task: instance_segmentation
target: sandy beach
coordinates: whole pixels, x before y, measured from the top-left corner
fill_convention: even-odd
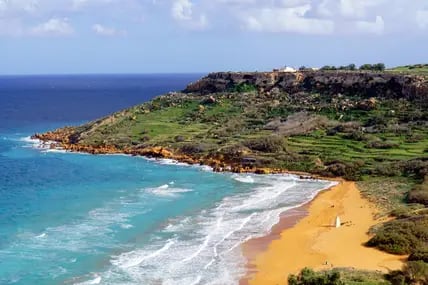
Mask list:
[[[376,207],[362,197],[354,182],[343,182],[321,193],[310,203],[300,208],[284,213],[280,223],[274,228],[269,236],[252,240],[243,245],[243,250],[249,262],[248,266],[249,270],[248,276],[241,281],[241,285],[245,284],[256,285],[271,285],[286,284],[288,275],[298,273],[303,267],[310,267],[317,270],[328,269],[334,267],[345,267],[368,270],[376,270],[384,272],[401,268],[406,257],[387,254],[372,248],[368,248],[363,245],[369,239],[368,230],[373,226],[385,220],[375,219]],[[336,216],[340,216],[342,226],[338,228],[333,227]]]

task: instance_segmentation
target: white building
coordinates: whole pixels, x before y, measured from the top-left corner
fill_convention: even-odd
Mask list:
[[[281,72],[297,72],[297,70],[293,68],[288,66],[285,66],[279,69],[274,69],[274,71]]]

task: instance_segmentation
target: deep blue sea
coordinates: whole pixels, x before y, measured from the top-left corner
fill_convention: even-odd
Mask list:
[[[50,285],[55,284],[172,284],[176,285],[217,284],[235,284],[245,271],[240,244],[249,238],[266,234],[278,220],[281,212],[311,199],[319,190],[328,186],[329,182],[315,181],[300,181],[296,177],[284,175],[258,176],[214,173],[206,168],[183,165],[167,160],[149,160],[144,158],[115,155],[94,156],[41,149],[36,142],[29,139],[30,135],[66,125],[76,125],[153,98],[169,91],[181,90],[190,82],[198,79],[201,75],[181,75],[4,76],[0,78],[0,284]]]

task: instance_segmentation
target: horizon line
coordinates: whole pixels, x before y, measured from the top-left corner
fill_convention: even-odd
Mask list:
[[[121,72],[116,73],[104,72],[106,73],[100,72],[88,72],[76,73],[70,72],[72,73],[14,73],[7,74],[5,73],[0,73],[0,77],[8,77],[31,76],[86,76],[109,75],[116,76],[139,75],[189,75],[193,74],[197,75],[202,74],[207,74],[212,72],[129,72],[119,73]]]

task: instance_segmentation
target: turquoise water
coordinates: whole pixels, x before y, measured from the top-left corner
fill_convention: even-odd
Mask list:
[[[314,181],[302,181],[292,176],[261,176],[212,173],[209,169],[178,164],[167,160],[154,161],[138,157],[118,156],[96,156],[66,153],[41,149],[36,141],[31,141],[29,137],[33,132],[46,130],[56,126],[76,123],[87,119],[83,115],[67,122],[54,118],[48,118],[40,121],[26,118],[25,124],[19,119],[9,121],[0,128],[0,284],[212,284],[235,284],[244,271],[240,244],[250,238],[266,234],[277,221],[281,212],[311,199],[319,190],[328,186],[330,182]],[[57,102],[52,102],[60,108],[64,106]],[[19,108],[20,104],[18,99],[15,107]]]

